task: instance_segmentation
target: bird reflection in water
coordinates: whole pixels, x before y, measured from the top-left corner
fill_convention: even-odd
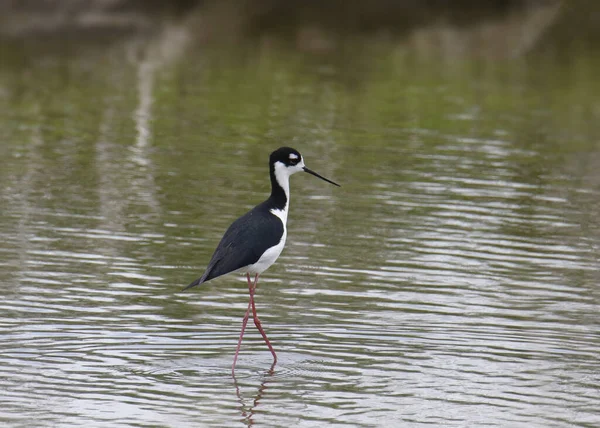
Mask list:
[[[252,400],[252,403],[249,407],[242,396],[240,387],[234,372],[232,375],[237,397],[240,404],[243,420],[248,427],[254,426],[253,417],[256,409],[259,405],[267,388],[269,382],[273,380],[274,370],[276,363],[274,361],[269,370],[263,375],[262,380]]]

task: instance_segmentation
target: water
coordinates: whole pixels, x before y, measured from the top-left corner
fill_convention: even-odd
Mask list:
[[[383,426],[596,427],[600,422],[598,249],[599,149],[597,58],[591,51],[559,59],[542,51],[512,59],[418,57],[411,46],[399,51],[392,41],[378,40],[347,41],[356,56],[309,54],[284,47],[250,43],[224,50],[198,47],[176,26],[158,41],[141,39],[82,52],[26,52],[0,75],[0,175],[0,281],[0,422],[9,427],[290,426]],[[343,185],[338,189],[308,175],[294,175],[287,246],[277,264],[263,275],[257,295],[258,312],[280,358],[271,371],[271,356],[254,327],[247,331],[234,380],[229,370],[248,297],[244,277],[228,276],[182,294],[181,288],[200,275],[226,226],[268,194],[267,161],[269,152],[283,144],[299,148],[309,167]]]

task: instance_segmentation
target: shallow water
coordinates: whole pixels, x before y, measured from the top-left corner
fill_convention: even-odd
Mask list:
[[[280,47],[244,45],[225,51],[177,44],[181,52],[155,53],[155,45],[140,43],[83,54],[52,53],[13,63],[0,76],[0,126],[1,278],[0,327],[0,421],[9,426],[141,427],[146,426],[387,426],[594,427],[600,422],[598,239],[600,133],[596,58],[591,54],[558,59],[540,54],[510,60],[417,58],[388,42],[361,42],[359,57],[309,55]],[[229,371],[248,297],[244,277],[227,276],[184,293],[182,287],[200,275],[227,224],[268,195],[267,154],[282,144],[299,148],[310,168],[342,184],[340,189],[309,176],[293,176],[287,247],[276,265],[262,275],[257,297],[258,312],[280,358],[272,371],[270,355],[255,328],[248,329],[234,380]],[[140,48],[147,56],[130,55]]]

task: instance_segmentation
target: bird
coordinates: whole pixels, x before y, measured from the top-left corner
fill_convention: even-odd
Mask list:
[[[232,366],[232,376],[234,374],[240,348],[251,310],[254,323],[263,338],[273,357],[272,369],[277,361],[277,355],[266,334],[257,315],[254,297],[260,275],[274,263],[280,255],[285,245],[287,236],[287,222],[290,199],[290,176],[301,171],[310,174],[336,186],[341,186],[306,167],[302,155],[295,149],[288,147],[281,147],[271,153],[269,159],[269,168],[271,187],[270,197],[233,222],[226,231],[216,248],[203,275],[189,284],[184,291],[229,273],[245,273],[250,297],[247,310],[244,316]]]

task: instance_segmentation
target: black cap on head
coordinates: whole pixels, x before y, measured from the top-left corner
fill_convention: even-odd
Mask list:
[[[292,148],[288,147],[282,147],[271,153],[270,158],[270,163],[273,164],[278,161],[282,163],[287,166],[293,166],[298,164],[302,159],[301,154],[296,150]]]

